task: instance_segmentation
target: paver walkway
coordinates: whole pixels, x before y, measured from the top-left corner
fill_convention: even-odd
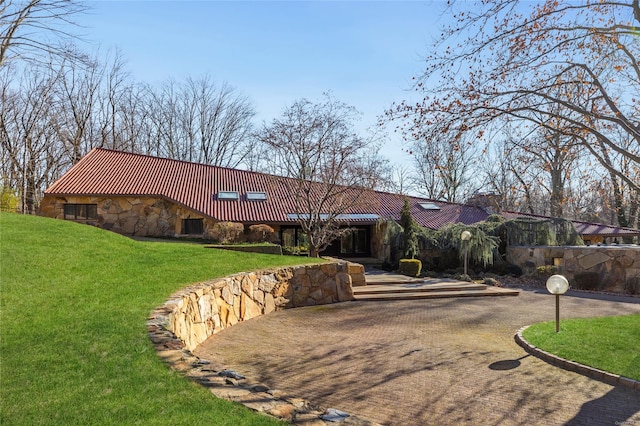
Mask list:
[[[481,425],[640,425],[640,393],[625,388],[612,386],[550,365],[526,353],[513,340],[514,333],[523,325],[555,319],[554,297],[543,291],[522,291],[519,297],[497,298],[419,300],[373,302],[351,302],[277,312],[239,324],[212,337],[196,351],[197,355],[219,365],[235,369],[251,380],[325,406],[337,408],[383,424],[396,425],[441,425],[458,424]],[[585,317],[640,313],[640,299],[626,298],[600,300],[584,296],[566,295],[561,298],[561,317]]]

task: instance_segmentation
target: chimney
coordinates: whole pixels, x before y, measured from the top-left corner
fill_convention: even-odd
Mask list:
[[[468,199],[466,204],[472,206],[477,207],[483,209],[486,213],[491,214],[500,214],[501,210],[501,195],[493,193],[476,192],[473,196]]]

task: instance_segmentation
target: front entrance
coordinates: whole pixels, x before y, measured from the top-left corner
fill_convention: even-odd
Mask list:
[[[357,226],[355,227],[349,227],[353,230],[335,241],[323,251],[319,254],[324,255],[338,257],[367,257],[371,255],[370,243],[371,235],[371,226]],[[308,241],[306,236],[302,231],[300,227],[294,226],[283,226],[281,229],[281,242],[284,247],[300,247],[300,253],[308,249]]]
[[[321,253],[323,255],[342,257],[367,257],[371,256],[370,241],[371,226],[359,226],[357,227],[351,227],[352,231],[344,235],[339,239],[336,240]]]

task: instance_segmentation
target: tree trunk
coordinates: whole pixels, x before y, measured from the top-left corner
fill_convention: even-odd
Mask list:
[[[562,170],[557,170],[554,169],[550,170],[551,182],[550,207],[550,216],[559,218],[563,217],[564,191],[564,184],[562,176],[563,172]]]

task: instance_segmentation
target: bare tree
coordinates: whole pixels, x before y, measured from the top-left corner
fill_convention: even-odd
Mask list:
[[[229,167],[237,167],[243,160],[251,148],[248,143],[252,130],[252,122],[255,112],[248,98],[237,93],[235,89],[224,83],[218,88],[209,76],[196,80],[188,79],[184,89],[189,100],[184,108],[195,113],[194,119],[188,121],[188,134],[193,134],[198,144],[199,157],[198,161],[218,166]]]
[[[153,147],[156,154],[182,160],[199,162],[224,167],[237,167],[244,159],[251,148],[252,119],[255,113],[250,101],[226,83],[218,86],[208,77],[195,80],[190,78],[183,83],[168,79],[158,89],[149,88],[146,117],[152,128],[149,134],[152,140],[144,144]]]
[[[303,99],[295,102],[285,110],[281,118],[273,120],[271,124],[263,126],[258,136],[259,140],[270,148],[273,169],[283,176],[289,177],[288,183],[289,201],[294,216],[308,238],[311,256],[317,256],[334,240],[350,230],[342,226],[349,223],[341,220],[341,215],[366,211],[361,208],[366,193],[377,185],[379,178],[378,169],[385,163],[377,155],[377,147],[374,141],[360,137],[354,131],[354,124],[359,114],[354,108],[338,101],[326,94],[323,101],[316,103]]]
[[[410,167],[407,164],[403,163],[390,166],[386,172],[383,169],[383,176],[381,177],[381,181],[378,187],[381,190],[404,195],[408,195],[415,191],[415,182],[416,178]]]
[[[470,135],[448,138],[437,126],[433,126],[429,129],[421,131],[421,138],[414,141],[411,145],[411,150],[414,159],[415,175],[414,186],[418,192],[432,199],[443,200],[450,202],[461,202],[471,194],[470,186],[472,179],[471,173],[475,162],[477,148],[469,141]]]
[[[640,125],[637,119],[640,114],[640,45],[637,41],[640,19],[640,8],[638,0],[577,3],[551,0],[540,3],[529,3],[512,0],[487,0],[473,5],[473,13],[453,11],[457,23],[443,31],[441,38],[428,58],[425,73],[416,81],[416,91],[423,98],[420,102],[407,101],[393,107],[387,114],[392,119],[404,120],[407,132],[420,133],[422,129],[436,123],[444,128],[472,128],[480,132],[504,119],[524,126],[537,127],[574,143],[580,143],[601,166],[634,191],[640,190],[639,181],[612,161],[608,161],[606,153],[616,154],[637,169],[640,165]],[[631,143],[624,145],[616,135],[619,131],[627,134]],[[463,3],[465,9],[470,10],[469,3]]]
[[[42,191],[57,175],[60,165],[60,152],[56,130],[59,126],[54,90],[61,76],[60,69],[49,68],[49,72],[44,73],[37,69],[22,74],[19,90],[14,90],[8,85],[3,86],[0,113],[0,140],[2,151],[0,155],[11,171],[13,182],[19,190],[21,198],[21,212],[29,214],[35,213]]]
[[[87,9],[86,5],[74,0],[31,0],[27,1],[1,0],[0,5],[0,68],[10,59],[19,58],[25,60],[32,60],[38,58],[48,58],[53,54],[67,56],[68,53],[65,48],[65,43],[53,44],[51,40],[52,35],[62,40],[73,37],[65,28],[65,24],[73,24],[73,17]]]
[[[104,69],[98,58],[85,56],[77,52],[74,56],[83,60],[70,60],[62,56],[59,65],[61,72],[55,88],[56,110],[59,117],[59,122],[56,128],[57,136],[62,146],[62,150],[66,159],[61,166],[65,168],[76,163],[96,144],[95,125],[97,108],[100,96],[99,90],[104,76]]]
[[[501,209],[509,211],[520,211],[535,214],[535,203],[528,177],[530,164],[521,162],[515,157],[513,147],[509,142],[509,137],[506,135],[490,147],[482,158],[478,168],[482,176],[482,186],[486,192],[499,194],[501,198]]]

